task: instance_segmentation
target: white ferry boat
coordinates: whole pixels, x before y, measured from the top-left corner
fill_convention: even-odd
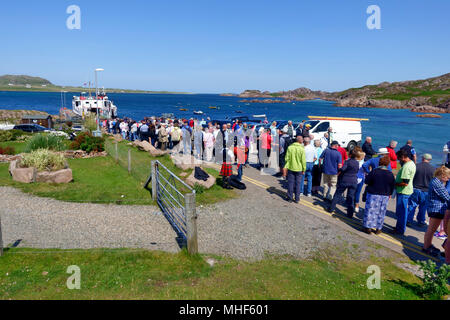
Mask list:
[[[97,96],[99,97],[86,96],[86,92],[82,92],[79,96],[73,96],[72,104],[73,112],[77,115],[83,117],[91,113],[96,114],[98,108],[99,117],[106,119],[112,119],[117,117],[117,108],[111,100],[109,100],[104,90]]]

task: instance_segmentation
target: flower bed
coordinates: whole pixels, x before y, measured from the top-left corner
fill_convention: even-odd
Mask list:
[[[23,154],[19,159],[11,161],[10,164],[9,171],[14,181],[25,183],[43,182],[46,183],[70,183],[73,179],[72,171],[68,166],[66,161],[63,155],[51,152],[46,149],[40,149],[27,154]]]

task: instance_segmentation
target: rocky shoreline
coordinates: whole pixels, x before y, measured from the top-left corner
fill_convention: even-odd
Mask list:
[[[239,102],[252,103],[289,103],[295,101],[301,101],[318,99],[332,101],[338,107],[402,109],[409,109],[413,112],[424,113],[450,113],[450,73],[440,76],[423,80],[396,82],[392,83],[384,82],[377,85],[370,85],[359,88],[353,88],[339,92],[314,91],[304,87],[293,90],[276,92],[272,93],[268,91],[250,90],[246,90],[240,94],[234,96],[247,99]]]

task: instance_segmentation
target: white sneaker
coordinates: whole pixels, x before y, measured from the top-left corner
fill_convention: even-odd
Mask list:
[[[307,197],[312,197],[312,194],[308,194]]]
[[[355,207],[354,211],[355,213],[359,213],[359,207]]]

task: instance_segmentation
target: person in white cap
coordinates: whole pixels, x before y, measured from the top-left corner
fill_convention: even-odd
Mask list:
[[[381,158],[385,156],[389,156],[389,152],[387,148],[380,148],[378,151],[378,157],[372,158],[365,162],[362,166],[363,169],[366,173],[367,174],[371,172],[373,170],[379,167],[379,163]],[[390,163],[387,170],[392,171],[392,168]]]

